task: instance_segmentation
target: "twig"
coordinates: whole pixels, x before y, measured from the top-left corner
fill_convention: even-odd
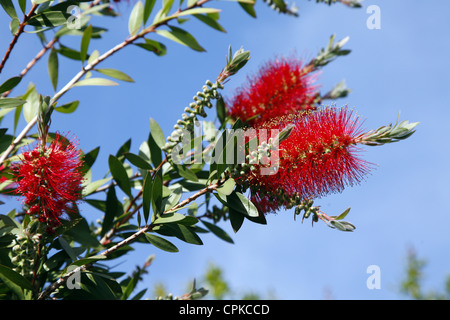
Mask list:
[[[34,12],[38,6],[38,4],[33,4],[33,5],[30,11],[27,15],[25,15],[23,20],[20,24],[18,30],[14,36],[2,60],[0,64],[0,74],[11,53],[18,39],[23,32],[25,26],[27,22],[34,13]]]
[[[77,74],[58,92],[53,96],[48,105],[53,105],[69,90],[89,71],[91,70],[100,63],[120,50],[125,47],[148,34],[154,32],[159,27],[166,24],[177,17],[177,15],[173,15],[160,22],[157,23],[146,28],[139,33],[128,38],[96,59],[85,67]],[[28,124],[19,135],[5,151],[0,158],[0,165],[2,164],[18,144],[37,122],[37,115]],[[202,0],[182,10],[183,11],[197,7],[199,7],[211,0]]]
[[[55,37],[44,46],[39,52],[27,65],[22,71],[19,75],[19,77],[23,78],[28,72],[49,49],[53,48],[54,44],[59,40]],[[2,96],[4,98],[8,96],[11,93],[12,89],[8,91],[3,93]]]
[[[142,235],[152,230],[155,225],[151,224],[144,227],[135,233],[108,249],[104,251],[96,256],[107,256],[112,253],[125,246],[133,242]],[[88,268],[90,264],[82,266],[75,269],[61,277],[56,281],[49,286],[39,295],[38,300],[41,300],[46,298],[55,290],[62,285],[67,281],[69,277],[78,272],[82,272]],[[220,181],[206,187],[195,194],[189,197],[172,208],[167,211],[173,211],[183,207],[195,200],[201,196],[207,193],[212,192],[218,188],[224,181]]]
[[[127,222],[142,205],[141,203],[141,205],[137,207],[137,209],[131,212],[114,226],[111,230],[108,231],[100,241],[101,245],[105,245],[110,242],[110,239],[114,234],[119,226]],[[129,212],[138,199],[142,196],[143,191],[143,187],[134,198],[133,196],[125,211],[125,213]],[[159,165],[156,169],[152,171],[152,180],[156,174],[162,167],[167,161],[167,156]]]

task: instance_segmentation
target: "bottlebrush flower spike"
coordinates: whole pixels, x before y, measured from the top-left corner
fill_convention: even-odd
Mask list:
[[[255,77],[249,78],[247,86],[240,88],[235,96],[227,103],[229,110],[229,115],[234,119],[240,118],[244,122],[252,126],[260,124],[274,118],[302,111],[316,109],[315,100],[318,94],[317,87],[313,83],[315,76],[310,73],[314,70],[312,66],[303,66],[300,61],[292,59],[280,59],[269,62],[265,67],[263,67]]]
[[[74,206],[81,198],[82,184],[83,180],[81,154],[77,147],[76,141],[69,141],[65,138],[57,134],[56,137],[49,145],[42,146],[39,144],[31,151],[23,153],[21,162],[13,164],[12,168],[17,186],[16,193],[24,197],[24,204],[29,207],[27,214],[38,216],[39,221],[47,223],[50,229],[61,224],[60,217],[64,214],[71,214],[74,210]]]
[[[293,115],[281,117],[262,124],[260,128],[281,130],[288,125],[293,125],[290,136],[279,144],[278,171],[272,175],[259,175],[258,170],[254,170],[241,177],[237,182],[242,183],[246,182],[250,187],[252,201],[262,213],[273,212],[283,207],[288,207],[295,198],[296,202],[323,196],[330,193],[343,191],[344,187],[353,185],[360,182],[370,169],[370,164],[357,156],[358,149],[357,144],[361,135],[360,123],[358,118],[353,116],[352,112],[345,108],[328,107],[311,112],[307,112],[302,115]]]

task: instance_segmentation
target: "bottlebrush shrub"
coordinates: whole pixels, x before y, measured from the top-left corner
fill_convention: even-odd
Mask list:
[[[318,107],[323,101],[337,99],[350,93],[342,82],[325,94],[320,93],[316,81],[317,71],[337,58],[351,53],[344,47],[349,37],[336,42],[334,35],[310,62],[281,58],[271,60],[230,99],[225,99],[222,91],[233,76],[248,63],[251,54],[242,48],[233,52],[229,46],[225,66],[221,65],[216,80],[206,80],[180,113],[181,119],[173,119],[173,131],[166,136],[156,120],[150,119],[148,137],[134,150],[130,138],[109,155],[103,166],[96,166],[102,178],[94,181],[93,166],[100,154],[100,146],[81,153],[76,141],[54,133],[52,126],[56,122],[55,111],[71,117],[80,104],[89,103],[89,94],[78,95],[80,100],[63,101],[75,87],[119,85],[116,81],[135,82],[130,76],[114,68],[111,56],[133,45],[150,53],[151,57],[140,65],[145,67],[167,53],[166,41],[174,41],[195,51],[204,52],[204,48],[187,29],[193,20],[219,31],[226,31],[219,23],[219,9],[209,7],[211,0],[187,1],[138,0],[128,2],[133,6],[128,19],[128,35],[107,51],[95,47],[109,29],[106,25],[118,15],[111,1],[1,1],[2,19],[9,17],[10,36],[1,39],[6,50],[0,57],[0,74],[6,70],[14,75],[0,83],[0,136],[0,192],[17,207],[17,195],[21,197],[20,207],[8,211],[4,205],[0,218],[0,299],[140,299],[147,294],[147,289],[135,292],[154,258],[153,254],[134,270],[118,270],[138,242],[149,246],[151,250],[173,252],[179,251],[175,241],[203,245],[202,235],[209,232],[230,243],[234,241],[220,225],[228,222],[236,233],[244,221],[266,223],[265,214],[295,207],[295,215],[304,212],[303,218],[321,219],[331,227],[345,231],[355,229],[351,223],[342,220],[349,210],[338,216],[328,216],[313,205],[316,198],[360,182],[370,170],[369,163],[361,159],[358,152],[361,145],[376,146],[405,139],[412,135],[417,124],[404,121],[362,133],[354,113],[345,108]],[[226,135],[231,129],[244,131],[268,129],[278,134],[265,140],[259,137],[254,151],[246,144],[238,145]],[[24,43],[37,34],[43,45],[29,62],[17,70],[19,60],[11,59],[19,48],[15,44]],[[284,1],[265,1],[273,10],[296,17],[295,7],[288,7]],[[178,299],[196,299],[204,296],[208,291],[195,285],[190,292],[180,295]],[[270,156],[280,160],[273,175],[261,175]],[[228,151],[243,150],[247,152],[243,161],[226,162]],[[29,72],[37,63],[46,63],[49,77]],[[215,117],[203,127],[208,131],[194,137],[200,118]],[[255,17],[254,2],[244,1],[238,5]],[[148,108],[161,111],[160,117],[168,118],[162,108]],[[25,119],[26,125],[20,129],[20,119]],[[66,58],[78,61],[66,65]],[[173,299],[172,294],[162,298]],[[171,90],[170,97],[178,91]]]

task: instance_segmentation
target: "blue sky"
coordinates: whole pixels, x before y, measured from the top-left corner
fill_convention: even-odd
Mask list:
[[[267,61],[275,56],[296,54],[306,60],[315,56],[334,33],[337,39],[351,36],[346,46],[352,53],[333,62],[324,68],[318,79],[324,93],[344,78],[352,94],[335,102],[338,106],[349,105],[364,119],[363,128],[374,129],[395,121],[399,111],[401,120],[420,121],[417,132],[408,140],[386,146],[366,148],[363,157],[377,166],[362,184],[318,200],[324,212],[334,216],[351,206],[348,218],[358,228],[352,233],[343,233],[319,223],[311,227],[311,221],[294,221],[292,211],[269,215],[265,226],[246,222],[238,233],[232,236],[236,244],[229,244],[211,235],[202,236],[204,246],[187,245],[174,240],[181,252],[174,254],[166,253],[150,246],[140,246],[123,260],[119,270],[142,264],[147,256],[153,253],[157,256],[141,286],[150,287],[161,281],[173,294],[181,294],[192,279],[201,277],[210,261],[220,266],[235,293],[254,291],[264,294],[270,291],[279,299],[404,299],[397,289],[404,275],[407,250],[412,247],[429,262],[426,269],[425,288],[439,290],[443,288],[445,276],[450,273],[448,224],[449,204],[446,200],[448,193],[450,149],[446,138],[450,79],[448,53],[450,49],[448,12],[450,5],[443,1],[412,2],[403,0],[391,1],[364,1],[364,9],[351,9],[338,4],[329,6],[298,0],[300,18],[280,15],[271,10],[260,0],[256,7],[257,19],[250,18],[233,2],[214,2],[212,6],[222,8],[221,23],[228,33],[220,33],[192,21],[184,25],[208,52],[199,53],[160,38],[167,46],[168,54],[161,59],[139,48],[130,46],[103,63],[101,67],[121,69],[135,79],[136,83],[123,83],[118,87],[75,88],[62,98],[65,103],[78,98],[81,102],[77,111],[72,115],[54,114],[51,130],[76,133],[85,152],[101,145],[100,155],[95,166],[94,178],[100,178],[105,174],[108,155],[113,154],[128,138],[132,137],[132,151],[137,151],[141,142],[147,138],[149,117],[156,119],[167,135],[185,107],[207,79],[214,80],[222,68],[229,44],[235,49],[242,46],[251,52],[251,61],[227,85],[223,93],[228,96]],[[39,49],[39,43],[34,35],[22,35],[2,75],[2,81],[18,73]],[[128,15],[133,5],[124,3],[119,8],[123,17],[105,20],[110,31],[100,40],[93,40],[90,47],[102,52],[126,38]],[[28,82],[39,82],[38,90],[42,93],[52,94],[46,66],[47,55],[26,77],[17,92],[21,92]],[[365,8],[373,3],[381,8],[381,30],[369,30],[366,26],[367,14]],[[72,78],[79,69],[79,63],[61,59],[60,87]],[[369,265],[379,265],[381,272],[381,289],[369,290],[366,285]],[[6,16],[2,11],[0,15],[0,52],[5,51],[10,38]],[[91,220],[100,219],[100,213],[84,204],[82,213]],[[12,118],[5,118],[1,127],[12,125]],[[66,42],[77,48],[79,37]],[[232,234],[231,228],[226,224],[221,226]]]

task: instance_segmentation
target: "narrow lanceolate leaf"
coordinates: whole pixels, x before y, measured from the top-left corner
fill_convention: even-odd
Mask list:
[[[336,219],[334,220],[341,220],[345,218],[349,212],[350,212],[351,208],[347,208],[345,211],[338,216],[334,216],[332,217]]]
[[[205,50],[190,33],[180,28],[172,26],[170,26],[170,30],[156,30],[155,32],[160,35],[173,41],[177,42],[190,48],[196,51],[202,52],[206,51]]]
[[[128,27],[130,35],[135,35],[139,30],[143,24],[144,20],[144,6],[141,1],[138,1],[135,5],[130,15],[129,20]]]
[[[158,175],[156,175],[153,181],[152,190],[152,196],[151,203],[155,217],[161,213],[162,202],[163,194],[163,186],[161,177]]]
[[[100,187],[112,179],[109,177],[110,178],[106,178],[94,181],[86,185],[83,189],[82,193],[83,197],[85,197],[90,194],[97,190]]]
[[[61,25],[66,24],[71,15],[70,14],[59,11],[45,11],[43,12],[38,14],[34,16],[29,20],[28,20],[27,24],[38,27],[56,27]]]
[[[80,51],[80,57],[83,64],[86,59],[90,41],[92,36],[92,25],[90,25],[84,30],[83,35],[81,40]]]
[[[153,183],[151,174],[147,173],[144,180],[143,187],[143,191],[142,195],[143,199],[143,211],[145,222],[146,223],[148,222],[151,204],[152,196],[152,187]]]
[[[17,18],[17,14],[15,10],[14,6],[11,0],[0,0],[0,3],[3,8],[8,15],[12,18]]]
[[[160,224],[173,223],[177,223],[185,219],[187,217],[184,215],[176,212],[172,212],[170,213],[166,213],[157,218],[153,223],[154,224]]]
[[[162,56],[166,54],[167,52],[166,46],[160,42],[149,39],[144,39],[145,41],[145,43],[140,43],[134,44],[146,50],[150,51],[154,53],[158,56]]]
[[[97,71],[103,74],[116,79],[119,80],[129,82],[134,82],[134,80],[129,76],[123,72],[118,70],[112,69],[94,69]]]
[[[204,14],[206,15],[200,14],[194,14],[193,16],[204,23],[212,28],[222,32],[226,32],[226,30],[218,23],[217,19],[213,18],[214,15],[212,14]]]
[[[20,26],[20,22],[18,18],[13,18],[10,22],[9,26],[12,35],[16,35]]]
[[[33,288],[31,284],[27,279],[17,272],[3,265],[0,265],[0,278],[3,280],[10,281],[16,285],[24,289],[33,290]]]
[[[26,9],[26,5],[27,1],[25,0],[18,0],[20,8],[21,8],[22,13],[26,14],[25,13]]]
[[[233,191],[236,184],[236,183],[233,178],[228,178],[223,185],[218,188],[217,187],[217,192],[218,192],[223,195],[227,196],[231,194]]]
[[[253,203],[244,195],[242,193],[236,192],[232,192],[231,194],[227,196],[227,204],[228,204],[230,208],[232,208],[240,213],[250,217],[259,217],[259,213],[257,209]]]
[[[256,12],[254,8],[255,3],[256,1],[251,2],[245,1],[239,1],[239,4],[251,17],[256,18]]]
[[[87,78],[89,79],[84,79],[79,81],[73,85],[74,87],[79,86],[116,86],[119,84],[111,80],[102,78]]]
[[[110,155],[108,161],[109,167],[112,175],[114,179],[117,183],[121,190],[131,198],[132,197],[130,180],[129,179],[126,170],[123,165],[122,162],[112,155]]]
[[[63,113],[73,113],[77,108],[79,104],[79,101],[78,100],[71,102],[57,107],[53,110]]]
[[[114,186],[110,186],[107,193],[106,200],[106,208],[105,213],[102,224],[101,236],[103,236],[111,229],[113,225],[114,219],[118,214],[119,210],[119,203],[116,195],[115,188]]]
[[[157,122],[152,118],[150,120],[150,129],[151,135],[158,146],[162,149],[165,144],[165,137],[163,132],[161,128]]]
[[[154,24],[158,23],[164,20],[169,12],[174,2],[174,0],[163,0],[162,8],[158,12],[155,16],[153,23]]]
[[[10,78],[0,85],[0,94],[1,94],[10,90],[11,90],[19,84],[22,78],[22,77],[17,76],[15,77]]]
[[[56,92],[58,80],[58,73],[59,65],[57,51],[54,49],[52,49],[49,55],[48,62],[48,71],[52,85]]]
[[[221,239],[225,241],[230,243],[234,243],[234,242],[230,236],[221,228],[216,225],[202,220],[202,223],[214,234]]]
[[[144,23],[144,25],[147,21],[153,9],[154,5],[156,1],[157,0],[145,0],[144,9],[143,17]]]
[[[89,258],[84,258],[77,260],[70,264],[70,266],[81,266],[98,261],[99,260],[105,259],[108,257],[104,255],[95,255],[97,256],[87,257]]]
[[[217,13],[221,11],[222,10],[211,8],[192,8],[194,9],[190,9],[182,11],[181,11],[178,13],[177,13],[173,15],[177,17],[184,16],[198,14],[206,14]]]
[[[127,160],[138,168],[146,170],[152,170],[152,166],[146,160],[140,156],[129,152],[127,152],[123,154]]]
[[[161,237],[151,234],[146,233],[145,236],[148,241],[149,242],[158,248],[165,251],[172,252],[177,252],[179,251],[177,247],[169,241]]]
[[[0,108],[13,108],[24,105],[26,102],[27,101],[17,98],[2,98],[4,99],[0,99]]]

